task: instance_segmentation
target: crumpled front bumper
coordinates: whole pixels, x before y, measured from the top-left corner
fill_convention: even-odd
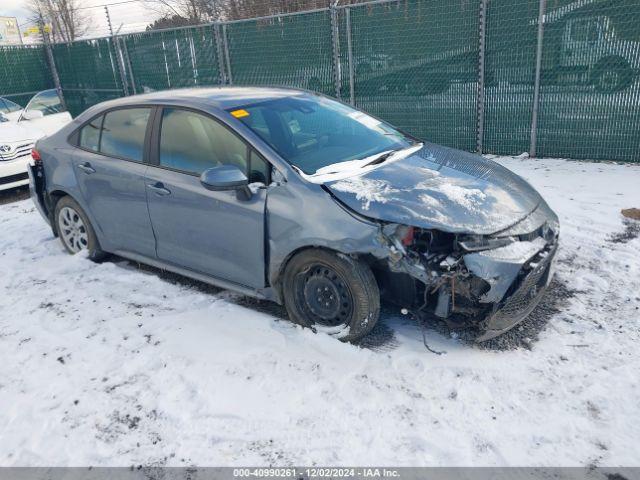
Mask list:
[[[495,302],[493,308],[481,325],[482,334],[475,340],[481,342],[495,337],[509,330],[520,323],[533,311],[540,301],[553,276],[553,264],[557,248],[557,241],[547,245],[521,265],[516,276],[511,279],[511,283],[501,300]],[[500,268],[496,266],[496,271]]]

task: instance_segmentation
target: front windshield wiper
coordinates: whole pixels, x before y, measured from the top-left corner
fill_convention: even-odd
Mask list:
[[[361,166],[363,167],[360,168],[364,168],[368,166],[380,164],[387,160],[388,158],[399,150],[393,150],[382,153],[371,161]]]

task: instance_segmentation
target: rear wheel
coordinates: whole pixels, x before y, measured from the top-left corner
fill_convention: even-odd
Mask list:
[[[347,256],[339,255],[327,251],[314,249],[301,252],[291,259],[285,270],[283,285],[285,305],[291,320],[303,326],[332,335],[343,341],[357,341],[369,333],[379,318],[380,295],[376,281],[369,267],[364,262]]]
[[[98,261],[105,257],[105,253],[101,249],[98,240],[87,216],[78,203],[69,196],[64,196],[57,202],[54,215],[58,234],[66,250],[72,255],[84,250],[88,251],[90,260]]]

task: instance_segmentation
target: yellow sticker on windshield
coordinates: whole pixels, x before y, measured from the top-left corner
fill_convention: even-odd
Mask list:
[[[236,118],[242,118],[250,115],[249,112],[243,109],[238,109],[240,110],[237,110],[230,112],[232,116],[233,116]]]

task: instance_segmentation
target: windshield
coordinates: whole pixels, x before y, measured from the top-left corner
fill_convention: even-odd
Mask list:
[[[0,97],[0,113],[9,113],[23,109],[22,108],[22,107],[14,102],[11,101],[3,97]]]
[[[360,111],[324,97],[287,97],[231,109],[230,113],[246,125],[272,147],[288,162],[309,176],[326,167],[338,163],[369,158],[382,153],[404,149],[416,144],[415,140],[396,130],[387,124]]]

